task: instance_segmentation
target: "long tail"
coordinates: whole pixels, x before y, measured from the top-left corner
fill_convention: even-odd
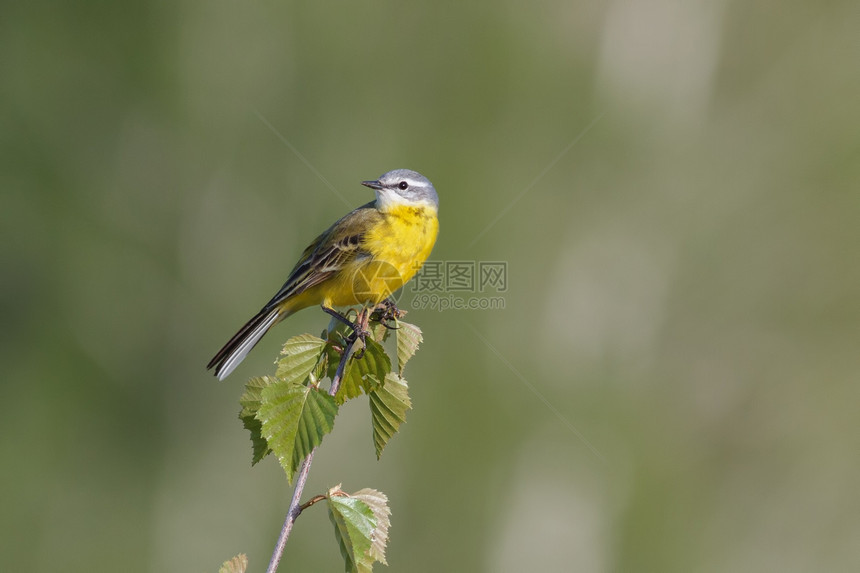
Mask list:
[[[215,368],[215,375],[220,380],[224,380],[242,361],[263,336],[285,313],[277,308],[265,308],[246,323],[218,352],[207,365],[207,369]]]

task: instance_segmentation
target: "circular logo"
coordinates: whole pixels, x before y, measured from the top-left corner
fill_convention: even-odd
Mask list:
[[[401,288],[404,283],[404,278],[398,269],[385,261],[372,261],[357,268],[351,278],[351,289],[356,304],[362,304],[367,302],[378,303],[388,298],[397,302],[402,294]]]

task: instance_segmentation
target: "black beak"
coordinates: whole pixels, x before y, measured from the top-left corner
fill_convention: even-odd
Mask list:
[[[378,180],[372,180],[370,181],[363,181],[361,184],[367,187],[377,190],[381,190],[383,186],[382,185]]]

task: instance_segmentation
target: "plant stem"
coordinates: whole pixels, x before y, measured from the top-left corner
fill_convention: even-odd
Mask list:
[[[326,499],[326,495],[316,495],[308,501],[300,506],[300,512],[317,503]]]
[[[300,500],[310,469],[316,449],[315,447],[305,459],[300,467],[294,491],[282,529],[268,566],[267,573],[275,573],[278,567],[294,522],[302,511]],[[354,352],[356,344],[360,337],[355,336],[343,353],[328,393],[332,397],[338,392],[347,362]],[[359,313],[356,323],[361,331],[366,331],[371,310],[366,308]]]
[[[293,495],[281,532],[268,567],[266,573],[275,573],[277,569],[288,538],[295,520],[301,512],[300,503],[300,498],[306,482],[315,451],[315,448],[304,460],[300,468]]]

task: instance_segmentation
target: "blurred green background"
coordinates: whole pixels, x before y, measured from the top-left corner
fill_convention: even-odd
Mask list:
[[[252,469],[250,443],[236,415],[244,379],[270,371],[281,343],[292,334],[321,331],[328,317],[308,309],[275,329],[224,384],[203,369],[212,354],[275,292],[304,246],[334,219],[373,196],[357,183],[399,166],[419,170],[433,181],[441,196],[441,232],[433,260],[507,261],[509,283],[503,311],[413,311],[409,317],[425,330],[425,343],[408,370],[414,410],[379,462],[374,457],[365,398],[345,409],[313,464],[306,498],[342,481],[348,491],[373,486],[389,494],[392,516],[390,571],[855,571],[860,569],[860,136],[860,14],[854,1],[453,3],[182,2],[6,2],[0,22],[0,303],[2,307],[0,454],[0,560],[5,571],[212,571],[237,552],[248,552],[253,571],[265,569],[291,493],[274,458]],[[284,558],[283,571],[342,571],[326,510],[320,506],[300,517]]]

